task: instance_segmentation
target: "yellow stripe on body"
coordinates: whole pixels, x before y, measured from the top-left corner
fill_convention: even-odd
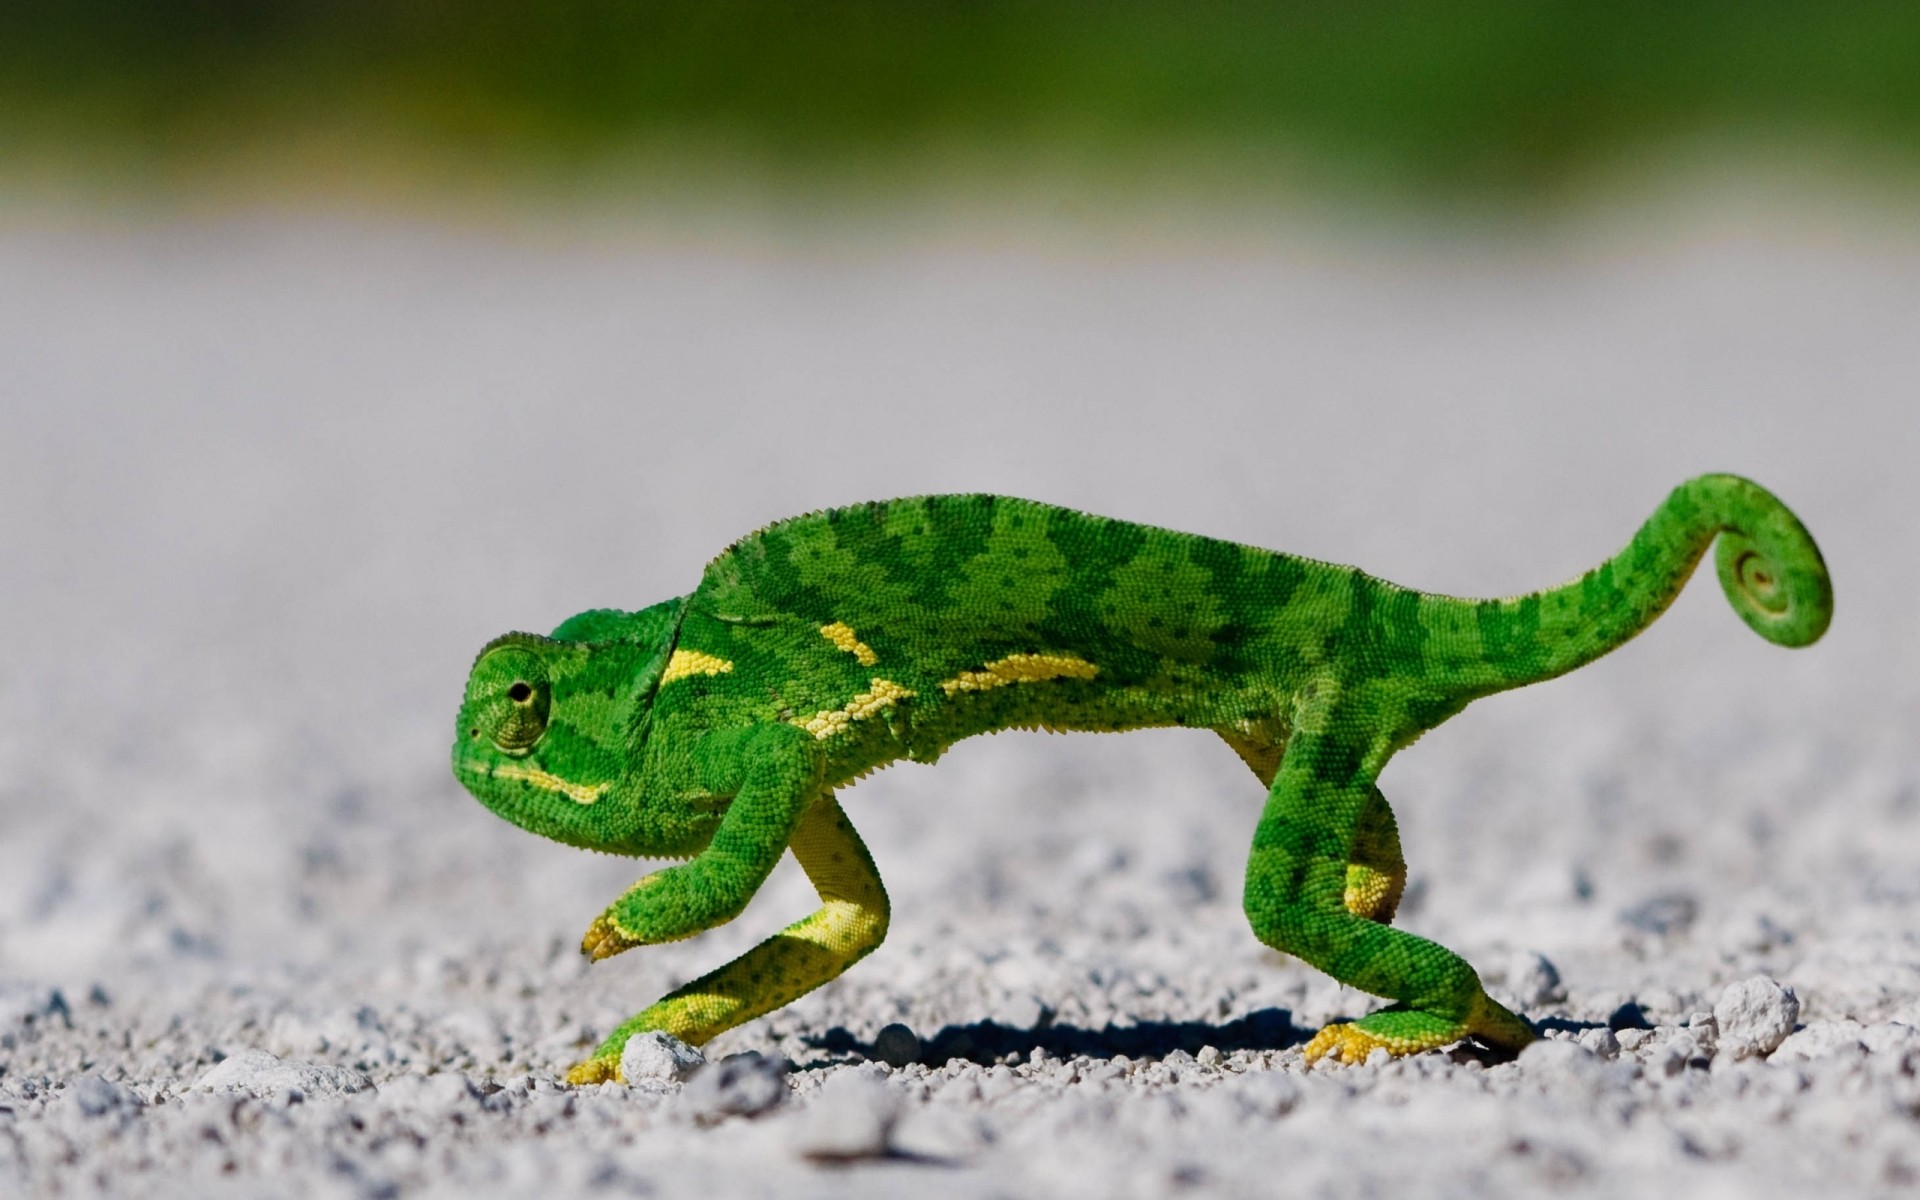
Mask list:
[[[1098,666],[1075,655],[1050,653],[1016,653],[987,664],[978,670],[965,671],[939,685],[947,695],[987,690],[1012,684],[1044,681],[1063,678],[1092,679],[1098,674]]]
[[[591,805],[606,791],[607,784],[584,785],[571,782],[537,768],[500,764],[493,767],[490,772],[493,777],[524,781],[542,789],[559,793],[582,805]]]
[[[661,686],[681,678],[697,675],[713,675],[731,672],[735,668],[732,662],[701,651],[686,649],[675,649],[662,673],[660,681]]]
[[[914,697],[917,693],[889,680],[873,678],[868,691],[855,696],[839,710],[821,710],[810,718],[792,718],[792,723],[806,730],[816,738],[823,740],[846,730],[853,722],[866,719],[881,712],[901,700]]]
[[[821,627],[819,632],[839,649],[853,655],[858,663],[863,666],[875,665],[879,657],[869,646],[860,641],[854,630],[843,622],[837,622]]]

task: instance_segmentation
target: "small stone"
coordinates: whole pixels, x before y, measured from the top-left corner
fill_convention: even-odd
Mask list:
[[[1392,1061],[1392,1054],[1384,1047],[1376,1047],[1369,1051],[1364,1062],[1364,1066],[1377,1069],[1385,1066]]]
[[[1682,1032],[1658,1042],[1648,1059],[1649,1064],[1660,1074],[1667,1077],[1677,1076],[1696,1060],[1703,1056],[1699,1045],[1690,1033]]]
[[[1920,1065],[1920,1029],[1902,1022],[1888,1022],[1866,1026],[1862,1031],[1860,1039],[1872,1055],[1886,1063],[1890,1072],[1913,1074],[1915,1066]]]
[[[1562,1039],[1544,1038],[1526,1045],[1516,1060],[1528,1077],[1552,1081],[1565,1079],[1588,1080],[1594,1076],[1599,1060],[1595,1053],[1577,1042]]]
[[[300,1093],[303,1098],[346,1095],[373,1090],[373,1085],[365,1075],[349,1068],[280,1058],[264,1051],[248,1049],[231,1056],[204,1072],[193,1086],[194,1090],[221,1093],[242,1093],[260,1097]]]
[[[923,1050],[921,1039],[906,1025],[899,1023],[890,1023],[878,1031],[873,1042],[874,1055],[880,1061],[896,1069],[903,1068],[919,1060]]]
[[[1207,1045],[1202,1047],[1196,1056],[1196,1062],[1203,1066],[1214,1067],[1220,1064],[1223,1057],[1222,1053],[1216,1046]]]
[[[754,1051],[730,1056],[698,1068],[691,1076],[681,1094],[681,1104],[696,1122],[703,1124],[717,1123],[731,1116],[756,1116],[778,1106],[788,1095],[785,1061],[768,1058]]]
[[[1696,1043],[1702,1056],[1711,1058],[1717,1053],[1718,1043],[1718,1023],[1712,1013],[1703,1011],[1690,1014],[1685,1024],[1686,1030]]]
[[[1621,1050],[1621,1043],[1612,1030],[1604,1027],[1583,1030],[1577,1038],[1578,1043],[1601,1060],[1610,1061],[1618,1057]]]
[[[980,1094],[985,1101],[990,1102],[1010,1093],[1021,1085],[1021,1080],[1006,1065],[995,1065],[984,1073],[979,1086]]]
[[[793,1146],[804,1157],[824,1161],[848,1161],[886,1156],[889,1152],[891,1135],[901,1114],[900,1096],[874,1072],[855,1069],[838,1072],[825,1082],[794,1125]]]
[[[660,1085],[677,1085],[688,1079],[694,1071],[706,1063],[705,1057],[699,1050],[665,1032],[650,1031],[631,1037],[623,1048],[620,1061],[620,1077],[631,1086]]]
[[[1765,976],[1757,976],[1728,986],[1714,1004],[1713,1017],[1717,1029],[1716,1048],[1736,1060],[1751,1057],[1764,1057],[1778,1048],[1792,1032],[1799,1016],[1799,1002],[1792,990]]]
[[[1838,1057],[1851,1058],[1864,1056],[1867,1052],[1864,1036],[1866,1029],[1858,1022],[1848,1019],[1833,1021],[1814,1021],[1782,1040],[1777,1047],[1776,1061],[1791,1062],[1810,1062]]]
[[[1508,958],[1503,974],[1505,992],[1518,1008],[1528,1009],[1553,1001],[1565,999],[1566,995],[1558,969],[1545,956],[1533,951],[1516,951]]]
[[[85,1116],[97,1118],[120,1112],[133,1112],[143,1107],[142,1099],[128,1088],[97,1075],[85,1075],[75,1082],[69,1092],[74,1102]]]

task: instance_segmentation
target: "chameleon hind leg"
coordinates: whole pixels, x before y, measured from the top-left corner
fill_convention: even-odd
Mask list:
[[[1328,1025],[1303,1048],[1309,1063],[1330,1054],[1342,1062],[1360,1062],[1377,1047],[1397,1056],[1445,1046],[1470,1035],[1504,1048],[1519,1048],[1536,1037],[1526,1022],[1487,996],[1476,973],[1462,958],[1438,944],[1387,926],[1404,877],[1390,811],[1361,764],[1363,756],[1322,735],[1301,735],[1289,746],[1257,828],[1246,877],[1245,908],[1256,935],[1269,946],[1298,957],[1347,985],[1395,1002],[1358,1021]]]
[[[1350,913],[1382,924],[1391,923],[1404,892],[1407,874],[1395,819],[1390,806],[1378,789],[1369,785],[1367,800],[1356,823],[1347,860],[1343,904]]]
[[[727,964],[679,988],[616,1028],[589,1058],[568,1071],[568,1083],[589,1084],[618,1079],[621,1051],[633,1035],[658,1030],[698,1046],[727,1029],[781,1007],[836,977],[882,942],[889,922],[889,903],[871,856],[831,793],[822,793],[801,817],[787,845],[821,897],[821,908]]]
[[[1384,924],[1392,922],[1406,884],[1406,869],[1393,812],[1378,788],[1369,787],[1369,799],[1358,820],[1349,854],[1343,900],[1348,911]],[[1217,731],[1258,776],[1263,787],[1270,789],[1280,767],[1283,741],[1271,738],[1257,739],[1238,728]]]

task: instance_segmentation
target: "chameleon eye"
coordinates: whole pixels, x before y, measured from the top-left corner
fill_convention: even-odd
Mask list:
[[[518,755],[531,750],[547,731],[552,689],[541,657],[525,646],[507,645],[488,652],[476,666],[473,687],[478,706],[474,723],[503,753]]]
[[[549,705],[547,689],[519,679],[507,689],[505,695],[510,704],[501,707],[491,739],[503,751],[512,752],[529,750],[546,732]]]

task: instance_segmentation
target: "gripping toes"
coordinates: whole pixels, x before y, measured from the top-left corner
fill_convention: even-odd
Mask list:
[[[619,1059],[594,1056],[573,1066],[566,1075],[566,1083],[575,1086],[589,1086],[609,1082],[621,1082]]]
[[[1363,1063],[1376,1048],[1396,1057],[1444,1047],[1471,1035],[1501,1050],[1516,1051],[1537,1038],[1530,1024],[1482,993],[1473,1002],[1467,1019],[1462,1021],[1415,1009],[1395,1007],[1379,1011],[1356,1022],[1330,1024],[1319,1031],[1302,1050],[1306,1063],[1312,1064],[1326,1057],[1347,1064]]]
[[[610,910],[596,917],[582,939],[581,952],[589,959],[595,961],[607,958],[641,944],[619,927]],[[574,1070],[583,1069],[588,1064],[582,1064]]]
[[[1310,1065],[1329,1055],[1336,1063],[1363,1064],[1374,1050],[1383,1048],[1391,1057],[1399,1057],[1447,1045],[1467,1035],[1468,1031],[1464,1026],[1438,1027],[1403,1034],[1396,1031],[1366,1028],[1371,1018],[1365,1021],[1329,1024],[1320,1030],[1303,1049],[1303,1058]]]

